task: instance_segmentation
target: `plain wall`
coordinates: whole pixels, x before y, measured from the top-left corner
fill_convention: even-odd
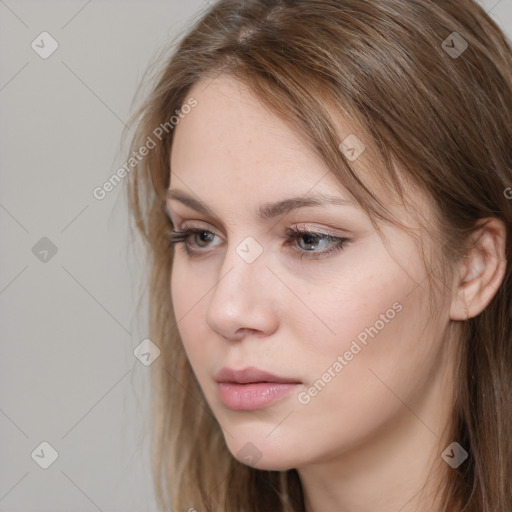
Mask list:
[[[206,4],[203,0],[185,1],[0,1],[0,248],[1,367],[0,372],[0,511],[156,511],[149,460],[149,369],[134,357],[133,350],[148,335],[144,312],[147,302],[141,282],[145,265],[140,243],[130,240],[124,192],[120,184],[101,201],[93,196],[94,187],[101,186],[126,160],[126,144],[121,145],[121,133],[132,110],[132,101],[139,82],[150,61]],[[30,455],[45,440],[58,452],[58,459],[43,470]],[[45,60],[31,48],[32,41],[49,49],[49,41],[37,37],[45,30],[58,42],[58,49]],[[54,256],[47,246],[57,249]]]
[[[1,365],[0,374],[0,511],[156,511],[149,460],[149,370],[132,353],[147,335],[147,320],[144,313],[147,302],[142,280],[146,269],[144,253],[137,242],[131,243],[127,221],[128,215],[121,184],[99,201],[92,191],[103,184],[127,159],[120,136],[130,113],[136,88],[151,58],[208,5],[206,0],[130,1],[75,1],[7,0],[0,2],[0,258]],[[492,0],[480,2],[512,37],[512,0]],[[45,60],[30,46],[33,40],[40,53],[52,48],[47,36],[38,37],[45,30],[58,42],[58,49]],[[49,443],[59,455],[46,470],[38,464],[51,460],[52,452],[43,442]]]

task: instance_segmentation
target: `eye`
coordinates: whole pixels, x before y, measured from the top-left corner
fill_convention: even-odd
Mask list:
[[[292,246],[294,251],[300,254],[301,259],[319,259],[327,256],[344,248],[349,241],[348,239],[328,234],[306,229],[300,229],[294,227],[286,229],[284,237],[284,246]],[[205,252],[209,245],[217,235],[209,230],[197,228],[186,228],[182,230],[171,230],[169,234],[169,245],[172,246],[183,243],[187,254],[191,257],[198,256]],[[328,248],[320,251],[315,250],[320,245]],[[300,242],[304,242],[304,246],[300,247]],[[299,242],[299,248],[296,247],[296,242]],[[306,248],[312,245],[313,249]],[[189,242],[192,237],[193,243]]]
[[[191,254],[195,250],[190,248],[189,238],[194,237],[200,235],[200,241],[208,244],[216,235],[212,232],[207,230],[195,228],[187,228],[183,230],[170,230],[169,243],[170,246],[179,244],[184,243],[185,248],[187,253]],[[199,248],[206,248],[200,242],[199,244]],[[197,241],[197,237],[195,240]]]
[[[341,251],[349,241],[347,238],[339,237],[325,233],[310,230],[306,228],[300,229],[296,227],[286,229],[285,245],[290,246],[296,241],[301,242],[301,241],[305,242],[305,246],[314,245],[313,250],[294,249],[300,253],[301,253],[301,259],[318,259],[326,257],[333,253]],[[324,242],[323,246],[327,245],[329,247],[321,251],[315,251],[314,248],[318,246],[318,242]]]

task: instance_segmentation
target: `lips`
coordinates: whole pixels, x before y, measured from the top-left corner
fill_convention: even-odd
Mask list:
[[[292,383],[297,384],[301,382],[292,378],[278,376],[262,370],[252,367],[240,370],[235,370],[224,366],[216,375],[214,379],[218,382],[227,382],[243,384],[262,382],[273,383]]]
[[[291,378],[278,376],[252,367],[241,370],[236,370],[229,368],[223,368],[215,377],[217,384],[220,398],[226,407],[235,411],[250,411],[264,408],[276,402],[288,394],[298,386],[301,382]]]

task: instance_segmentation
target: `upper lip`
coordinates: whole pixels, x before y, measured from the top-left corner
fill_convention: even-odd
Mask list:
[[[224,367],[216,374],[215,379],[218,382],[231,382],[244,384],[249,383],[263,382],[276,383],[297,383],[300,382],[292,378],[282,377],[277,376],[254,367],[250,367],[240,370],[236,370],[228,367]]]

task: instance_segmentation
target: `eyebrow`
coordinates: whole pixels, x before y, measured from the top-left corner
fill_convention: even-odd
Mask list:
[[[314,195],[293,197],[272,203],[266,203],[260,206],[258,213],[258,217],[262,220],[268,220],[288,213],[299,208],[319,206],[324,207],[331,205],[345,205],[353,206],[354,202],[338,197],[319,193]],[[179,190],[173,190],[169,189],[167,192],[167,198],[176,200],[198,212],[215,218],[216,216],[212,210],[203,202]]]

